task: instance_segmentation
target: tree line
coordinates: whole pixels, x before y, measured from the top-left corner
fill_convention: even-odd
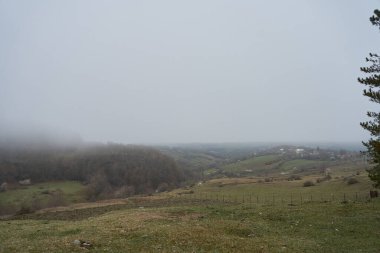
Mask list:
[[[87,194],[89,199],[95,199],[105,197],[112,193],[121,196],[126,196],[135,194],[150,193],[157,191],[161,191],[176,187],[185,179],[183,171],[179,168],[173,159],[152,148],[140,146],[113,144],[97,145],[77,148],[71,147],[38,148],[38,149],[0,147],[0,184],[6,182],[9,184],[14,184],[21,180],[29,179],[33,182],[40,182],[56,180],[75,180],[80,181],[87,185]]]

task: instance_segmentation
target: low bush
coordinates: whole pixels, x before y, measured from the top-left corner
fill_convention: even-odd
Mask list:
[[[316,185],[314,184],[315,183],[309,180],[307,181],[305,181],[303,185],[304,187],[308,187]]]
[[[328,181],[332,179],[331,175],[326,175],[326,176],[322,178],[318,178],[316,181],[317,183],[321,183],[325,181]]]
[[[301,176],[297,175],[291,175],[290,178],[289,176],[287,180],[289,181],[298,180],[302,180]]]
[[[156,192],[164,192],[169,190],[169,185],[166,183],[161,183],[156,190]]]
[[[347,184],[350,185],[355,184],[360,182],[355,178],[351,178],[347,180]]]
[[[20,209],[15,213],[18,215],[28,214],[34,212],[31,207],[27,206],[21,206]]]

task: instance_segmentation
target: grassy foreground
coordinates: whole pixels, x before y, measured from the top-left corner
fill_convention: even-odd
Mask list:
[[[279,180],[264,182],[259,177],[233,178],[223,178],[211,180],[193,187],[150,196],[70,205],[66,207],[56,207],[0,220],[0,253],[25,252],[177,252],[339,252],[380,252],[380,199],[370,200],[367,195],[372,184],[364,172],[353,176],[350,168],[344,175],[356,178],[358,183],[349,185],[344,177],[334,171],[332,179],[318,183],[311,187],[303,187],[303,183],[309,180],[315,181],[322,175],[311,175],[295,181]],[[65,194],[66,199],[76,202],[83,186],[72,182],[67,182],[60,185],[55,184],[31,186],[28,191],[19,190],[2,195],[4,200],[14,201],[23,196],[22,192],[38,196],[45,196],[42,191],[52,191],[59,187]],[[87,249],[74,244],[74,240],[81,240],[91,243],[91,247]]]
[[[215,201],[191,201],[178,199],[167,202],[161,199],[140,198],[122,204],[96,208],[84,208],[62,212],[52,212],[13,219],[0,221],[0,252],[82,252],[87,250],[72,243],[77,239],[90,242],[93,246],[89,250],[93,252],[379,252],[380,246],[380,205],[379,201],[360,203],[329,203],[307,202],[302,205],[280,205],[223,203]]]

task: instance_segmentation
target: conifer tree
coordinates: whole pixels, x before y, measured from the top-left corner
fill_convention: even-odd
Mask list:
[[[363,144],[367,149],[366,153],[369,157],[374,166],[368,170],[370,179],[374,182],[374,187],[380,187],[380,112],[367,111],[367,116],[372,119],[369,121],[359,123],[363,128],[370,132],[371,138],[367,142],[363,142]],[[369,67],[363,67],[359,69],[367,75],[363,78],[358,78],[358,81],[367,87],[363,91],[363,95],[369,98],[370,101],[376,103],[380,103],[380,56],[371,52],[365,60],[371,64]],[[369,18],[372,24],[380,29],[380,11],[375,9],[374,15]]]

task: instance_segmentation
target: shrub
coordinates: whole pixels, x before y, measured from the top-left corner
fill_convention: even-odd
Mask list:
[[[28,214],[33,212],[31,208],[28,206],[21,206],[20,209],[15,213],[18,215]]]
[[[303,185],[304,187],[308,187],[316,185],[314,184],[315,183],[309,180],[307,181],[305,181]]]
[[[289,176],[287,180],[290,181],[297,180],[301,180],[302,179],[301,176],[297,175],[291,175],[290,178]]]
[[[326,176],[322,178],[319,178],[315,181],[318,183],[320,183],[324,181],[328,181],[332,179],[332,178],[329,174],[327,175]]]
[[[114,197],[117,198],[125,198],[131,196],[135,194],[135,191],[134,186],[128,186],[126,185],[119,188],[114,191]]]
[[[166,183],[162,183],[157,187],[156,192],[164,192],[169,190],[169,185]]]
[[[49,190],[45,190],[41,191],[41,194],[49,194],[50,193]]]
[[[87,187],[86,192],[86,196],[88,200],[93,201],[103,198],[111,191],[111,187],[108,181],[107,180],[104,172],[98,172],[90,178],[90,181]]]
[[[348,178],[347,184],[350,185],[355,184],[360,182],[358,180],[354,178],[350,178],[349,180]]]

